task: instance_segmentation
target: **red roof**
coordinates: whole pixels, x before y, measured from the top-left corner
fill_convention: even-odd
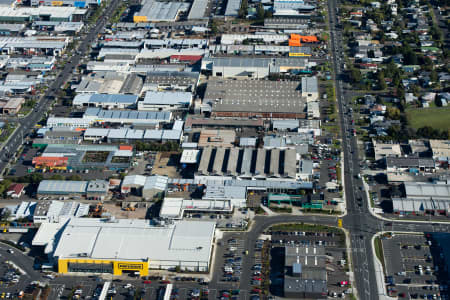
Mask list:
[[[120,145],[119,148],[119,150],[131,150],[129,151],[133,150],[133,147],[130,145]]]
[[[46,157],[41,156],[39,157],[34,157],[32,163],[36,165],[43,165],[52,167],[61,166],[66,166],[68,162],[68,157],[56,157],[44,156]]]
[[[18,195],[23,191],[24,187],[24,185],[16,183],[10,185],[7,192],[12,192],[12,191],[16,194]]]
[[[202,56],[200,55],[172,55],[171,57],[170,55],[170,60],[186,61],[190,61],[194,62],[198,61],[202,59]]]

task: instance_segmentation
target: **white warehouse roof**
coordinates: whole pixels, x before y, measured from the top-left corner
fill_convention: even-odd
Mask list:
[[[167,226],[151,226],[148,220],[122,219],[111,221],[101,219],[79,218],[72,218],[63,230],[53,256],[60,258],[74,258],[85,257],[93,259],[99,259],[155,261],[196,261],[209,262],[215,228],[215,222],[179,221]],[[38,231],[45,230],[46,223],[44,225]]]

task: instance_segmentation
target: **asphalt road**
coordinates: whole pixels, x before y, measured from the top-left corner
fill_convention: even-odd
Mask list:
[[[60,72],[56,78],[36,105],[33,111],[25,117],[18,120],[19,124],[19,128],[11,135],[8,142],[3,149],[0,150],[0,175],[3,172],[9,161],[23,143],[23,138],[32,131],[36,123],[42,119],[45,113],[52,103],[58,90],[69,78],[73,71],[77,66],[82,58],[86,55],[90,44],[95,41],[99,32],[100,32],[107,22],[108,18],[116,8],[120,0],[112,0],[95,24],[90,29],[89,33],[83,37],[78,47],[72,54],[68,62]]]

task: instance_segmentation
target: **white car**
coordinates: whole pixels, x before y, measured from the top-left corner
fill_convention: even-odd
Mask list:
[[[12,249],[8,249],[7,252],[11,254],[15,253],[14,252]]]

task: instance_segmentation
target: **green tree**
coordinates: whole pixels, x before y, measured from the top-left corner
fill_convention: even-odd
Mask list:
[[[247,15],[248,11],[248,0],[242,0],[240,8],[238,12],[238,17],[242,19],[245,19]]]
[[[349,73],[350,79],[350,81],[353,83],[360,83],[362,79],[361,71],[359,69],[352,67],[350,70],[350,75]]]
[[[211,32],[213,35],[217,35],[219,31],[218,28],[217,21],[214,19],[212,19],[211,23],[210,21]]]
[[[379,70],[377,73],[377,78],[379,86],[380,91],[381,90],[385,90],[387,87],[385,80],[384,73],[384,71],[383,70]]]
[[[257,19],[260,21],[264,21],[265,15],[265,11],[263,6],[262,3],[259,3],[257,9]]]

